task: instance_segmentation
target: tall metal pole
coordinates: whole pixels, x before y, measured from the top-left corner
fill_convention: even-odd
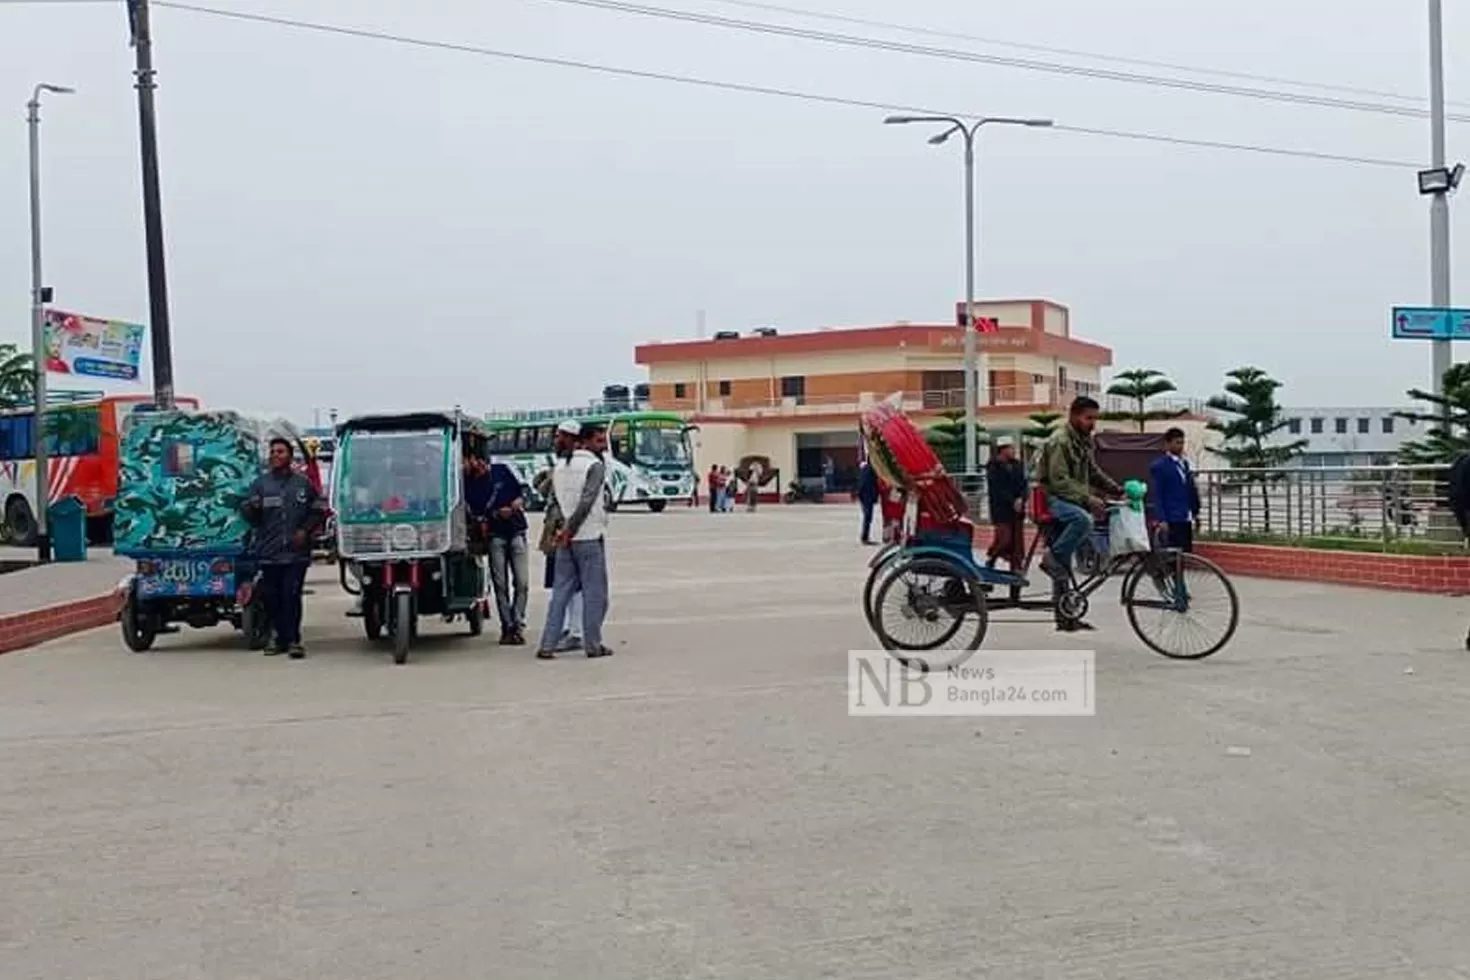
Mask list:
[[[151,349],[155,403],[159,409],[172,409],[175,397],[165,265],[154,97],[155,86],[148,0],[128,0],[128,9],[136,57],[135,74],[138,95],[145,231],[150,318]]]
[[[49,481],[45,423],[47,352],[45,344],[40,205],[39,98],[45,86],[37,85],[27,106],[29,148],[32,291],[31,309],[34,417],[32,427],[35,463],[35,490],[37,533],[37,557],[40,562],[49,562],[51,555],[48,523]]]
[[[978,464],[976,441],[978,385],[978,339],[974,323],[975,281],[974,146],[974,140],[980,124],[963,129],[965,144],[964,160],[965,170],[965,304],[963,322],[964,336],[965,410],[965,470],[967,474],[976,473]]]
[[[1443,169],[1446,165],[1445,128],[1446,124],[1443,67],[1442,0],[1429,0],[1431,169]],[[1442,308],[1450,306],[1450,231],[1448,201],[1449,188],[1431,194],[1430,211],[1431,254],[1431,305]],[[1452,353],[1450,340],[1433,340],[1432,345],[1433,393],[1443,395],[1444,376],[1451,365]],[[1444,405],[1444,413],[1448,418],[1449,408]]]

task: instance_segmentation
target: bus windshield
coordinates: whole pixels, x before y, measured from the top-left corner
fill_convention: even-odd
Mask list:
[[[683,427],[639,425],[633,430],[634,446],[634,456],[637,462],[647,465],[660,466],[689,466],[691,457],[687,432]]]
[[[452,492],[448,482],[449,432],[442,430],[374,432],[362,431],[350,432],[343,438],[336,483],[336,510],[344,522],[406,521],[442,520],[447,513]]]

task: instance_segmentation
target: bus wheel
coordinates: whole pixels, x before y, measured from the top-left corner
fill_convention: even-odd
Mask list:
[[[23,497],[15,497],[7,505],[5,511],[5,523],[9,532],[11,544],[22,547],[29,547],[36,543],[38,529],[30,507]]]
[[[659,513],[663,511],[667,505],[667,501],[662,499],[657,499],[653,500],[650,500],[648,505],[651,512],[654,513]]]

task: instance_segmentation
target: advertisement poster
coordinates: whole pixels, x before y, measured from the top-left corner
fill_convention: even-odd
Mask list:
[[[136,381],[139,376],[141,353],[146,329],[144,325],[98,319],[56,310],[47,310],[45,316],[46,369],[49,373],[130,381]]]

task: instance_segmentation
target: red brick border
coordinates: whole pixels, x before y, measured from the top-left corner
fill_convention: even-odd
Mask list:
[[[1381,589],[1451,595],[1470,594],[1470,556],[1424,556],[1385,554],[1215,542],[1199,542],[1196,547],[1197,552],[1215,562],[1231,574],[1266,578],[1313,581]]]
[[[115,592],[86,599],[76,600],[35,610],[0,617],[0,654],[11,652],[74,633],[106,625],[116,621],[124,597]]]

